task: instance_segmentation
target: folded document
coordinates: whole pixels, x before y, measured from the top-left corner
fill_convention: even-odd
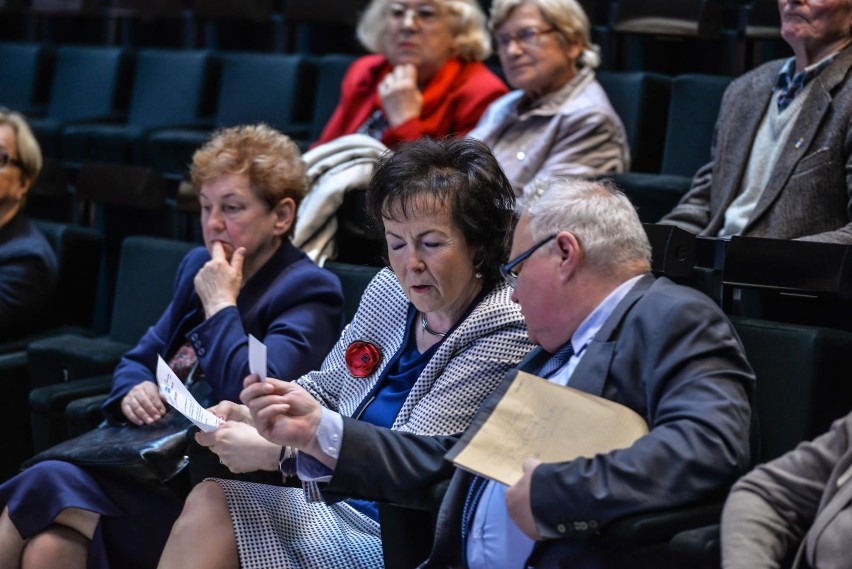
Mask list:
[[[636,440],[648,432],[648,425],[642,417],[627,407],[609,400],[569,387],[565,387],[525,372],[513,370],[508,373],[501,387],[484,405],[458,443],[447,453],[446,458],[462,468],[508,485],[516,483],[523,475],[522,465],[524,460],[531,457],[547,462],[561,462],[595,455],[631,446]]]

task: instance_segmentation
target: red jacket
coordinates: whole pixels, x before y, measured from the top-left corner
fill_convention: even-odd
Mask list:
[[[493,101],[507,92],[506,85],[481,62],[464,62],[458,59],[450,59],[441,68],[423,90],[423,109],[420,117],[387,129],[381,141],[390,148],[403,141],[414,140],[423,136],[440,137],[447,135],[464,136],[474,127],[487,106]],[[349,68],[342,82],[340,99],[335,110],[314,146],[356,131],[381,104],[377,91],[378,84],[392,68],[383,55],[367,55],[356,60]]]

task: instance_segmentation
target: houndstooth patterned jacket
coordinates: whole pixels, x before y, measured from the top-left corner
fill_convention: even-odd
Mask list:
[[[459,433],[466,429],[481,403],[501,381],[504,374],[522,359],[532,348],[520,310],[511,300],[511,287],[501,284],[488,294],[445,339],[417,379],[392,426],[393,429],[428,435]],[[352,416],[382,377],[402,345],[405,335],[405,326],[410,302],[390,268],[380,271],[367,288],[355,316],[323,363],[320,370],[306,374],[297,381],[325,406],[346,416]],[[371,375],[363,378],[353,377],[347,369],[344,357],[347,347],[356,340],[371,342],[383,353],[381,363]]]

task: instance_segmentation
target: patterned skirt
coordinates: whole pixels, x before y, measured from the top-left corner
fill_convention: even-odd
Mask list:
[[[236,538],[241,568],[247,569],[293,568],[315,568],[319,569],[348,568],[381,569],[383,565],[382,550],[379,524],[342,501],[331,505],[321,502],[308,502],[302,489],[218,479],[211,479],[221,486],[226,496]]]

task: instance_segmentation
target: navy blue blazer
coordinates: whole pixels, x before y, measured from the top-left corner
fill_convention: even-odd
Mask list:
[[[0,228],[0,341],[18,339],[44,326],[50,315],[57,272],[57,260],[53,250],[43,235],[25,215],[19,213]]]
[[[651,431],[629,448],[570,462],[542,464],[533,477],[531,491],[532,508],[539,530],[548,539],[537,543],[530,561],[536,567],[627,568],[619,550],[610,547],[600,530],[612,521],[625,516],[679,507],[723,492],[752,465],[757,435],[752,413],[755,379],[734,329],[723,313],[710,299],[697,291],[648,275],[642,278],[619,304],[592,341],[571,378],[570,386],[625,404],[646,418]],[[443,460],[444,453],[455,443],[457,437],[425,437],[393,432],[344,418],[344,438],[336,471],[326,491],[420,508],[429,507],[430,489],[441,479],[452,478],[439,512],[433,549],[426,567],[459,566],[463,560],[460,541],[460,514],[471,476]],[[535,373],[549,354],[537,348],[519,365],[519,369]],[[376,464],[391,464],[392,469],[376,470]]]
[[[319,267],[288,241],[284,241],[274,255],[241,289],[236,306],[225,308],[205,321],[203,307],[195,291],[193,280],[197,272],[211,257],[204,247],[195,248],[187,254],[177,271],[174,298],[156,324],[150,328],[135,347],[123,356],[114,373],[112,391],[102,408],[108,419],[115,422],[125,422],[119,402],[132,387],[143,381],[155,381],[156,358],[159,353],[167,361],[185,342],[191,342],[206,380],[212,388],[214,400],[238,401],[244,378],[248,375],[248,333],[266,343],[268,376],[287,380],[297,378],[311,370],[318,369],[339,336],[343,325],[343,298],[339,279],[329,271]]]

